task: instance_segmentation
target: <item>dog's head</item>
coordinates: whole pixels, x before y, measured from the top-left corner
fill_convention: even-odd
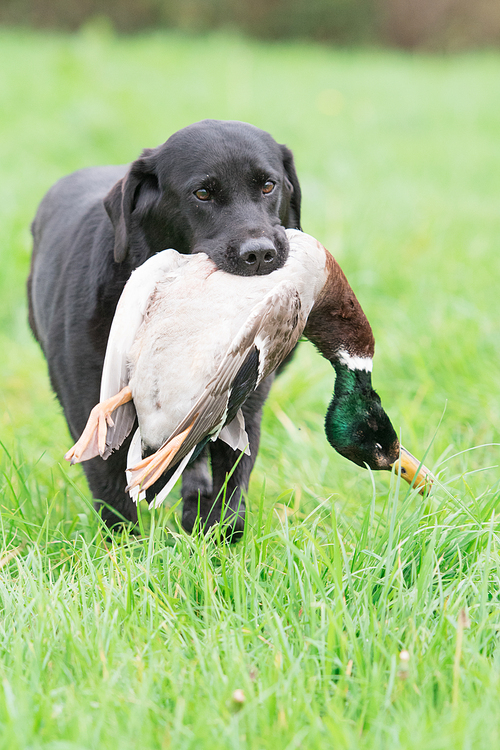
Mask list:
[[[132,267],[139,265],[151,255],[171,246],[181,253],[207,252],[221,270],[240,275],[252,275],[268,273],[282,266],[288,255],[288,245],[284,231],[285,227],[300,228],[300,188],[291,152],[286,146],[277,144],[269,134],[253,126],[241,122],[205,120],[178,131],[164,144],[154,149],[147,149],[131,166],[126,176],[115,185],[103,201],[115,230],[115,261],[121,263],[127,258]]]

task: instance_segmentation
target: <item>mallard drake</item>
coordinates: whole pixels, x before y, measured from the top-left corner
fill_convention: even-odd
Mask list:
[[[282,363],[304,332],[336,371],[334,393],[325,418],[326,437],[335,450],[358,465],[390,471],[395,465],[403,478],[424,490],[432,482],[432,474],[402,446],[371,382],[374,339],[370,325],[343,272],[328,251],[312,237],[297,230],[288,229],[289,257],[283,267],[267,275],[244,277],[221,272],[206,254],[182,255],[171,249],[158,253],[133,272],[122,293],[111,327],[102,376],[100,402],[92,411],[82,436],[64,457],[74,463],[100,455],[104,459],[120,446],[132,429],[137,414],[139,426],[131,442],[127,464],[128,489],[135,501],[167,470],[170,478],[155,500],[157,506],[163,501],[189,461],[195,457],[209,440],[222,439],[236,450],[249,452],[241,406],[259,383]]]

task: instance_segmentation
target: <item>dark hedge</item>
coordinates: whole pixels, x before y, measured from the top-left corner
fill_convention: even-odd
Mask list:
[[[339,44],[380,43],[411,49],[434,49],[449,50],[483,46],[496,46],[500,44],[500,0],[0,0],[0,24],[18,24],[41,28],[76,30],[97,17],[105,17],[117,32],[126,33],[165,28],[194,32],[202,32],[214,29],[235,29],[262,39],[305,39]]]

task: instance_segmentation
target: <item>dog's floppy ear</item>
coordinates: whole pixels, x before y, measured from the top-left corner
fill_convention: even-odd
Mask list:
[[[289,183],[289,192],[287,204],[283,208],[284,216],[280,217],[283,225],[289,228],[301,229],[300,221],[301,203],[301,190],[294,163],[293,154],[284,144],[280,146],[282,156],[283,164]]]
[[[127,174],[114,185],[104,199],[104,206],[115,230],[114,260],[118,263],[123,262],[129,253],[132,229],[138,229],[140,236],[139,241],[144,240],[140,227],[132,226],[138,222],[132,222],[132,213],[139,208],[142,216],[154,205],[160,194],[158,182],[152,157],[153,149],[145,149],[141,157],[132,163]]]

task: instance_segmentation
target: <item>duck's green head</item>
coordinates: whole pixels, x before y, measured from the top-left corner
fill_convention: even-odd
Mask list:
[[[371,360],[353,360],[351,357],[346,365],[345,359],[334,363],[336,378],[334,394],[326,415],[325,428],[327,439],[335,450],[356,464],[363,467],[369,466],[372,470],[391,470],[394,465],[400,469],[402,477],[410,483],[415,479],[415,485],[424,489],[433,481],[430,472],[402,447],[389,418],[382,407],[380,398],[371,386]]]
[[[399,456],[399,440],[388,416],[382,407],[380,397],[372,388],[370,371],[360,369],[351,369],[345,364],[335,364],[336,378],[334,394],[326,415],[325,426],[326,436],[332,447],[345,457],[362,467],[368,466],[375,470],[390,469]]]

